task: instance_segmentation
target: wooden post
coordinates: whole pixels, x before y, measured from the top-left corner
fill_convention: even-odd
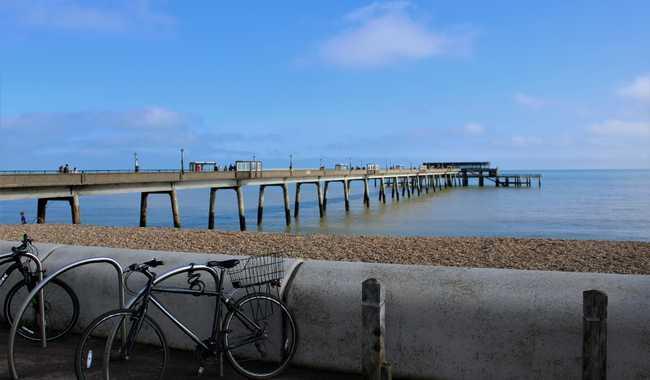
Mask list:
[[[344,201],[345,205],[345,211],[349,211],[349,181],[347,180],[343,180]]]
[[[178,201],[177,194],[174,188],[169,193],[172,211],[173,223],[175,228],[180,228],[181,226],[179,211]]]
[[[583,370],[582,380],[605,380],[607,367],[607,312],[608,298],[605,293],[597,290],[588,290],[583,293],[583,360],[582,364]]]
[[[483,173],[481,170],[479,173],[479,187],[483,187],[484,185],[484,180]]]
[[[71,210],[72,224],[79,224],[81,223],[80,218],[80,211],[79,198],[77,193],[73,193],[73,194],[69,199]]]
[[[282,186],[284,199],[285,218],[285,222],[288,227],[291,223],[291,218],[289,194],[288,186],[285,182]]]
[[[412,183],[409,182],[411,182],[411,178],[409,177],[405,177],[405,181],[404,186],[405,184],[407,194],[410,199],[411,196],[411,189]]]
[[[246,231],[245,210],[243,192],[241,186],[237,186],[235,189],[237,195],[238,209],[239,213],[240,231]]]
[[[368,208],[370,207],[369,188],[368,179],[366,178],[364,178],[364,190],[363,199],[365,207]]]
[[[380,196],[381,202],[385,204],[386,202],[386,198],[385,183],[384,178],[381,178],[380,181]]]
[[[299,213],[300,201],[300,197],[301,183],[296,183],[295,193],[294,212],[294,217],[298,219]]]
[[[212,230],[213,228],[214,230],[215,222],[215,217],[216,197],[216,193],[218,189],[216,188],[210,188],[209,208],[208,221],[208,229]]]
[[[327,193],[328,189],[329,181],[325,181],[324,183],[323,196],[323,201],[322,205],[323,211],[326,211],[327,201]]]
[[[362,374],[364,380],[381,380],[381,368],[384,362],[385,356],[384,344],[385,322],[385,293],[379,282],[373,278],[365,280],[362,284],[362,330],[361,334],[362,344],[361,360],[362,362]]]
[[[264,195],[266,186],[264,185],[260,185],[259,190],[258,202],[257,219],[257,225],[261,225],[263,220],[264,199]]]
[[[37,201],[37,223],[40,224],[44,224],[46,220],[46,211],[48,199],[44,198],[39,198]]]
[[[317,193],[317,197],[319,208],[319,214],[320,218],[324,218],[324,207],[323,196],[321,190],[321,186],[320,181],[319,181],[315,183],[316,185]]]
[[[140,209],[140,224],[139,222],[140,227],[146,227],[147,221],[147,209],[148,197],[149,193],[145,192],[141,192]]]

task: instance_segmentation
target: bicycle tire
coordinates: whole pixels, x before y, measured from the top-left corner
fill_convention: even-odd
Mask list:
[[[84,331],[75,351],[75,372],[78,380],[111,379],[162,379],[166,368],[168,357],[168,348],[166,339],[159,325],[149,315],[144,315],[140,330],[131,330],[132,325],[127,325],[127,342],[133,337],[137,348],[132,349],[126,358],[123,354],[122,350],[120,327],[124,321],[131,322],[138,322],[138,317],[136,311],[127,309],[120,309],[107,312],[96,318]],[[103,358],[99,366],[95,361],[96,357]],[[159,368],[147,369],[153,363]],[[137,352],[145,355],[134,358]],[[144,332],[147,328],[151,329],[145,334]],[[158,340],[151,344],[152,339]],[[134,335],[129,334],[133,331]]]
[[[243,376],[253,379],[268,379],[278,375],[288,366],[295,353],[298,339],[298,331],[294,316],[286,306],[280,300],[267,294],[258,293],[249,295],[240,299],[226,315],[223,326],[223,345],[228,360],[234,369]],[[261,337],[260,332],[249,326],[247,320],[252,320],[265,329]],[[277,352],[267,351],[267,345],[277,344]],[[271,322],[278,326],[273,329],[269,328]],[[241,343],[253,339],[247,343]]]
[[[79,301],[77,296],[70,286],[56,277],[44,286],[45,299],[45,309],[46,325],[49,329],[51,325],[51,330],[46,331],[47,341],[53,341],[62,337],[68,333],[76,324],[79,316]],[[7,294],[4,305],[4,316],[6,321],[11,325],[14,321],[14,314],[18,312],[20,307],[25,298],[30,291],[24,279],[14,285]],[[40,341],[40,330],[35,319],[37,314],[38,303],[37,298],[33,302],[32,309],[28,308],[20,321],[21,325],[17,330],[17,334],[30,341]],[[23,288],[26,293],[24,297],[17,296]],[[53,298],[58,302],[59,306],[47,300]],[[62,301],[70,304],[63,306],[61,301]],[[65,313],[71,308],[71,312]]]

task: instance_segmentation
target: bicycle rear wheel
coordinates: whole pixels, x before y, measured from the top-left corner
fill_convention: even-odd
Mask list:
[[[75,369],[78,379],[120,379],[142,379],[153,380],[162,378],[166,367],[168,352],[167,343],[162,331],[156,322],[148,316],[139,317],[135,311],[126,309],[107,312],[94,320],[83,333],[75,354]]]
[[[63,336],[71,330],[76,323],[79,315],[79,301],[73,290],[64,282],[58,279],[53,279],[43,287],[45,304],[45,321],[47,341],[52,341]],[[38,295],[31,300],[29,305],[19,322],[17,333],[26,339],[32,341],[40,341],[41,338]],[[6,297],[4,307],[5,318],[10,324],[14,323],[15,316],[30,292],[25,280],[21,280],[11,288]]]
[[[224,345],[227,358],[235,370],[246,377],[254,379],[266,379],[276,376],[287,367],[295,352],[298,336],[295,320],[286,306],[278,300],[265,294],[252,294],[239,300],[235,306],[226,316],[224,320]]]

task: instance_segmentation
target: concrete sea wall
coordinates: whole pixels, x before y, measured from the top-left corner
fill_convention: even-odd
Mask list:
[[[285,293],[286,300],[295,314],[300,331],[300,339],[295,364],[352,372],[360,370],[361,282],[370,276],[379,279],[386,292],[386,354],[396,377],[438,379],[577,379],[581,377],[582,327],[582,291],[592,289],[604,291],[609,295],[608,324],[608,376],[613,379],[635,379],[650,378],[650,363],[647,359],[650,348],[650,280],[649,276],[419,266],[321,261],[306,261],[297,267]],[[86,247],[39,245],[41,252],[51,252],[44,262],[49,273],[73,261],[91,257],[111,257],[124,265],[156,258],[164,260],[166,265],[158,269],[159,273],[191,262],[199,263],[231,256]],[[109,266],[98,264],[76,269],[62,276],[75,289],[81,301],[80,328],[101,313],[116,307],[117,299],[115,273]],[[207,336],[214,302],[213,298],[170,295],[162,300],[185,322]],[[192,349],[194,344],[169,323],[159,318],[171,344],[176,347]],[[6,251],[13,243],[0,241],[0,252]],[[169,280],[178,285],[186,284],[184,276]],[[289,267],[296,263],[289,259]]]

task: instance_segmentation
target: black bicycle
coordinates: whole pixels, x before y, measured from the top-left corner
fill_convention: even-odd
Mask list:
[[[276,376],[286,368],[295,353],[298,335],[295,319],[287,307],[276,297],[261,289],[279,288],[284,271],[282,259],[275,255],[249,258],[245,265],[238,267],[240,260],[211,261],[204,265],[189,264],[158,276],[150,270],[164,263],[155,259],[144,263],[131,265],[127,272],[144,274],[147,283],[126,309],[110,311],[96,318],[83,333],[75,354],[75,368],[78,379],[163,379],[168,359],[168,343],[158,323],[146,313],[151,303],[179,329],[196,343],[196,356],[199,362],[198,374],[202,373],[207,361],[215,358],[220,366],[223,354],[235,370],[244,376],[253,379],[266,379]],[[216,299],[210,335],[206,339],[202,339],[173,315],[155,295],[161,293],[212,297]],[[234,287],[247,289],[247,294],[236,301],[224,294],[223,282],[227,270]],[[187,274],[188,288],[166,287],[160,284],[167,279],[183,273]],[[206,272],[214,281],[215,289],[210,291],[200,277],[201,272]],[[222,318],[222,307],[226,308],[226,315]]]
[[[4,302],[4,318],[10,324],[14,324],[14,317],[29,294],[39,281],[38,269],[34,262],[38,257],[38,251],[28,236],[24,235],[20,246],[12,248],[11,253],[0,255],[0,265],[10,264],[0,278],[0,287],[2,287],[13,272],[17,271],[22,277],[8,292]],[[75,325],[79,316],[79,301],[73,290],[64,282],[59,279],[53,279],[44,288],[44,298],[45,332],[47,341],[53,341],[67,334]],[[41,341],[41,309],[38,296],[30,300],[30,304],[19,323],[18,334],[30,341]]]

